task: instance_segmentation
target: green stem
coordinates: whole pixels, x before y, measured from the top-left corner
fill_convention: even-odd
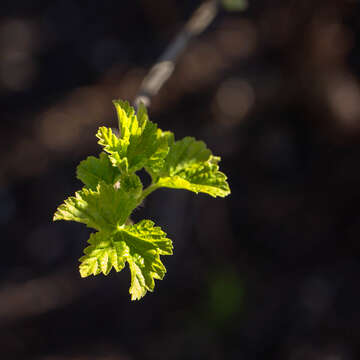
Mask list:
[[[147,196],[160,187],[157,183],[154,183],[150,185],[145,189],[144,189],[139,199],[138,204],[139,206]]]

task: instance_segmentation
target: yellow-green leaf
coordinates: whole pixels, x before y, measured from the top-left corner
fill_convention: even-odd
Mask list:
[[[89,241],[90,246],[84,250],[85,255],[80,258],[80,273],[82,277],[85,277],[102,273],[106,276],[113,267],[117,272],[122,270],[127,262],[129,265],[131,276],[131,281],[130,292],[132,300],[137,300],[144,296],[147,291],[154,291],[155,279],[163,279],[166,272],[165,267],[160,259],[160,255],[171,255],[173,247],[170,239],[166,238],[166,234],[150,220],[144,220],[134,225],[130,225],[119,229],[113,233],[99,232],[91,235]]]
[[[54,216],[54,220],[64,220],[80,222],[85,224],[89,227],[93,228],[97,230],[102,230],[110,232],[116,230],[119,226],[123,225],[131,213],[137,205],[137,199],[132,192],[125,192],[122,188],[116,189],[113,185],[109,185],[104,183],[100,183],[95,191],[85,188],[75,193],[75,196],[69,197],[63,204],[59,206]]]

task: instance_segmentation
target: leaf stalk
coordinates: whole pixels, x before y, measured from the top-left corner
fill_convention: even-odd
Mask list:
[[[144,199],[154,191],[160,187],[158,183],[153,183],[148,186],[148,187],[144,189],[139,199],[138,204],[139,206],[144,200]]]

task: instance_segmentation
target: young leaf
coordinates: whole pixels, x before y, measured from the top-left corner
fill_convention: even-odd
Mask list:
[[[86,277],[90,275],[97,275],[101,273],[107,275],[114,266],[115,271],[120,271],[124,268],[126,261],[126,250],[125,243],[121,242],[113,242],[113,235],[105,232],[97,232],[90,235],[88,242],[91,245],[84,249],[84,256],[80,258],[81,264],[79,268],[82,277]]]
[[[120,175],[119,169],[113,166],[112,165],[108,157],[105,153],[101,153],[99,159],[93,156],[89,156],[86,160],[81,161],[77,168],[77,178],[83,182],[85,186],[95,191],[99,182],[103,181],[107,184],[113,184],[116,182]]]
[[[75,196],[69,197],[63,204],[59,206],[54,216],[53,220],[64,220],[80,222],[85,224],[90,227],[100,231],[101,230],[112,232],[125,223],[126,220],[137,205],[138,198],[131,192],[129,193],[120,188],[116,190],[113,185],[109,185],[101,182],[97,187],[95,191],[85,188],[75,193]]]
[[[128,160],[126,156],[126,151],[128,144],[128,142],[118,138],[113,132],[111,128],[104,127],[100,127],[97,132],[96,136],[99,140],[98,143],[104,147],[104,151],[109,154],[109,159],[114,167],[117,167],[123,173],[128,173]]]
[[[129,291],[133,300],[139,299],[145,295],[147,291],[153,291],[155,284],[155,279],[162,279],[167,271],[160,259],[160,255],[171,255],[173,247],[170,239],[166,238],[166,233],[161,230],[160,227],[155,227],[153,222],[148,220],[144,220],[136,224],[124,227],[111,234],[100,232],[91,235],[89,241],[90,246],[84,250],[85,255],[80,260],[80,273],[82,277],[86,277],[90,275],[96,275],[102,272],[106,276],[113,267],[117,271],[121,271],[124,267],[126,262],[128,262],[131,275],[131,285]]]
[[[171,132],[167,131],[162,131],[161,129],[157,129],[157,137],[158,147],[156,151],[149,159],[146,163],[145,166],[146,169],[152,169],[155,171],[159,171],[163,168],[165,161],[164,163],[164,158],[165,158],[169,151],[169,143],[171,136],[173,139],[173,135]],[[149,172],[152,177],[152,174],[150,170]]]
[[[159,187],[165,187],[177,189],[183,189],[198,193],[200,192],[208,194],[214,197],[218,196],[223,197],[227,196],[230,192],[229,186],[226,180],[226,176],[222,172],[218,171],[218,166],[213,157],[206,162],[194,164],[184,168],[172,176],[160,178],[158,183]]]
[[[122,175],[121,175],[119,181],[120,179],[119,185],[121,189],[127,193],[132,194],[133,197],[138,198],[139,198],[142,193],[143,187],[142,183],[139,177],[135,174],[124,174]]]
[[[101,127],[96,135],[99,139],[99,144],[103,146],[105,151],[110,155],[110,159],[113,165],[124,171],[133,172],[137,171],[144,167],[149,161],[154,162],[159,161],[167,155],[168,148],[166,139],[162,137],[162,132],[157,130],[157,125],[149,121],[145,106],[140,105],[137,116],[133,108],[126,102],[118,100],[113,102],[118,113],[120,136],[118,137],[114,134],[111,129]]]
[[[227,182],[225,174],[219,171],[218,163],[221,158],[212,156],[210,151],[202,141],[197,141],[193,138],[189,137],[183,139],[172,143],[168,154],[164,160],[165,164],[161,170],[154,169],[150,169],[152,176],[158,175],[158,187],[165,187],[179,189],[185,189],[197,193],[201,192],[206,193],[214,197],[218,196],[223,197],[227,196],[230,192],[229,186]]]
[[[159,143],[159,147],[158,149],[147,162],[145,166],[146,171],[149,173],[152,178],[153,182],[156,182],[157,174],[164,168],[165,164],[165,159],[169,152],[171,146],[174,142],[174,134],[169,131],[163,131],[160,129],[157,130],[157,135]]]
[[[66,200],[57,210],[53,220],[67,220],[81,222],[98,231],[91,235],[88,241],[90,245],[84,251],[84,255],[80,260],[80,272],[82,277],[103,273],[107,275],[113,267],[116,271],[121,271],[128,262],[131,278],[130,292],[132,300],[139,299],[145,295],[147,291],[153,291],[156,279],[162,279],[167,271],[160,259],[160,255],[172,255],[172,242],[161,229],[147,219],[133,225],[129,217],[134,209],[152,192],[159,187],[165,187],[205,193],[215,197],[228,195],[230,191],[225,175],[219,171],[218,164],[221,158],[213,156],[205,144],[190,137],[175,142],[173,133],[159,129],[156,124],[149,121],[145,107],[140,105],[137,113],[127,102],[114,101],[119,121],[119,137],[110,128],[100,127],[96,135],[104,149],[98,158],[91,156],[80,163],[77,169],[77,177],[84,183],[85,187]],[[144,167],[152,177],[152,183],[144,190],[140,178],[134,173]]]

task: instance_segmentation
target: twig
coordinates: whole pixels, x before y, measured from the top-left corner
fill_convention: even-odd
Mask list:
[[[174,71],[175,65],[178,59],[192,38],[198,35],[208,27],[217,15],[219,8],[219,1],[215,0],[207,0],[196,10],[190,19],[166,49],[162,55],[152,67],[144,79],[134,100],[134,106],[137,108],[141,102],[147,107],[149,107],[151,103],[151,98],[156,95],[164,84]]]

